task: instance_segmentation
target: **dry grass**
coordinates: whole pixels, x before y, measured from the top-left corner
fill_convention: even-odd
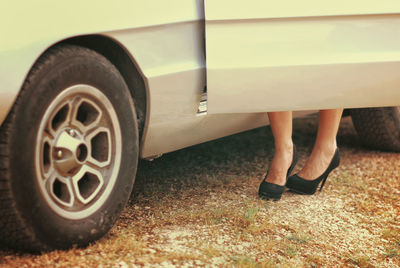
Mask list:
[[[342,165],[330,176],[324,191],[313,196],[300,196],[287,191],[280,202],[264,201],[257,197],[258,184],[266,171],[272,152],[272,136],[269,129],[258,129],[168,154],[152,162],[141,162],[131,200],[117,223],[107,236],[85,249],[73,249],[66,251],[56,251],[39,255],[19,254],[12,252],[0,252],[0,267],[24,267],[41,266],[64,267],[133,267],[138,266],[165,267],[174,266],[298,267],[344,266],[351,267],[400,267],[400,181],[398,172],[400,165],[400,155],[367,150],[362,148],[348,118],[342,122],[338,140],[341,149]],[[311,148],[316,128],[316,118],[294,120],[294,139],[301,156],[300,167]]]

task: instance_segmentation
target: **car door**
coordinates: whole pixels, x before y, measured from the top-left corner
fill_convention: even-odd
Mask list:
[[[224,0],[205,0],[207,81],[208,113],[232,113],[319,109],[323,108],[387,106],[400,105],[400,1],[396,0],[331,1],[309,0],[296,1],[288,0],[275,1],[257,0],[240,1]]]

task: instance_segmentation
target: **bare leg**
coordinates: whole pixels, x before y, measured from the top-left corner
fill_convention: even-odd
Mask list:
[[[292,161],[293,155],[292,128],[292,111],[285,111],[283,112],[269,112],[268,115],[273,135],[274,136],[275,152],[273,159],[271,162],[267,176],[265,180],[268,182],[280,185],[284,185],[286,183],[286,179],[287,171]]]
[[[330,163],[337,147],[336,141],[336,137],[339,126],[340,120],[342,115],[343,109],[332,109],[328,110],[321,110],[319,114],[319,123],[317,137],[311,154],[306,163],[304,167],[298,174],[301,177],[307,180],[312,180],[318,177],[326,170]]]

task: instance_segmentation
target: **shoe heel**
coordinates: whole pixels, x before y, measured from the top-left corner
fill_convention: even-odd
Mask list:
[[[338,149],[336,149],[335,154],[331,162],[330,167],[328,167],[328,171],[326,175],[323,179],[320,188],[320,190],[321,192],[327,179],[329,175],[332,170],[339,166],[340,162],[340,158]]]
[[[321,192],[324,186],[328,176],[326,176],[322,181],[320,188],[319,192],[320,191]]]

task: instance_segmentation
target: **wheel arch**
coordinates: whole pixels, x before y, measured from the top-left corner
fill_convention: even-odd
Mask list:
[[[147,113],[148,103],[147,104],[148,97],[146,84],[140,69],[133,57],[119,42],[109,37],[102,35],[88,35],[84,36],[73,37],[62,41],[54,45],[63,43],[81,46],[95,51],[107,58],[119,71],[123,77],[128,87],[134,103],[136,111],[139,129],[139,138],[141,141],[145,127]]]

